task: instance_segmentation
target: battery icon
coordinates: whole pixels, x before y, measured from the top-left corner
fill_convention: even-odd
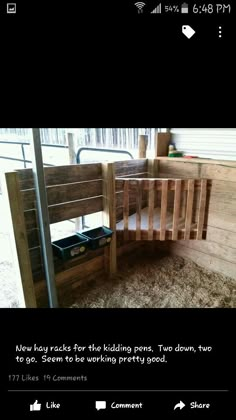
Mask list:
[[[188,4],[187,3],[183,3],[181,6],[181,13],[188,13]]]

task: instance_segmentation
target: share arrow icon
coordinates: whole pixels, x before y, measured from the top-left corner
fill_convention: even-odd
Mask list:
[[[181,401],[174,406],[174,410],[178,408],[181,410],[185,407],[185,404]]]

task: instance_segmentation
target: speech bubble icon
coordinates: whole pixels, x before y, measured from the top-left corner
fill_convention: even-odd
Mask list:
[[[95,406],[97,410],[104,409],[106,409],[106,401],[96,401]]]
[[[188,25],[183,25],[182,28],[182,32],[189,40],[195,33],[195,32],[193,28],[192,28]]]

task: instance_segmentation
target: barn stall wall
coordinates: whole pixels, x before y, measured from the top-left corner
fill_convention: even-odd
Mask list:
[[[207,236],[205,241],[180,241],[169,243],[169,249],[171,253],[184,257],[188,257],[198,264],[205,267],[210,270],[218,272],[236,279],[236,161],[228,161],[201,159],[187,159],[159,158],[159,176],[162,177],[168,176],[181,177],[191,176],[195,177],[208,178],[212,180],[207,220],[205,221],[207,229]]]
[[[211,270],[236,278],[236,202],[236,162],[197,159],[169,158],[164,157],[153,160],[142,159],[117,162],[110,164],[89,164],[44,168],[47,192],[50,223],[55,223],[99,211],[104,211],[104,222],[115,230],[115,225],[123,215],[123,200],[121,191],[115,191],[115,178],[171,178],[176,180],[181,179],[206,179],[211,181],[204,227],[207,235],[205,240],[155,241],[156,252],[167,250],[172,254],[188,257],[197,263]],[[10,197],[17,197],[17,205],[12,199],[12,218],[17,232],[17,222],[21,221],[21,235],[15,236],[19,259],[24,262],[22,269],[23,286],[26,296],[27,306],[34,306],[33,302],[36,296],[37,306],[47,306],[47,296],[41,252],[32,169],[27,169],[6,174],[7,186]],[[70,299],[82,281],[86,281],[97,278],[107,272],[115,270],[116,254],[120,259],[124,253],[133,252],[141,245],[147,253],[153,250],[154,241],[126,241],[123,235],[116,238],[115,234],[111,246],[89,252],[85,255],[70,261],[64,262],[55,257],[56,282],[59,296],[59,302],[63,303],[66,298]],[[136,197],[131,198],[129,205],[129,215],[136,210]],[[169,191],[168,204],[169,209],[173,208],[174,204],[172,191]],[[145,191],[141,207],[148,205],[148,196]],[[108,198],[112,190],[115,195],[115,199],[113,203]],[[194,211],[198,212],[199,202],[196,198],[194,205]],[[13,217],[17,212],[21,214],[21,218],[16,221]],[[182,208],[187,203],[182,202]]]

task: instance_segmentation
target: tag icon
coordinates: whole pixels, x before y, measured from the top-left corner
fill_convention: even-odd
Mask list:
[[[192,26],[187,25],[183,25],[182,28],[182,32],[189,40],[195,33],[195,32],[193,28],[190,27]]]

